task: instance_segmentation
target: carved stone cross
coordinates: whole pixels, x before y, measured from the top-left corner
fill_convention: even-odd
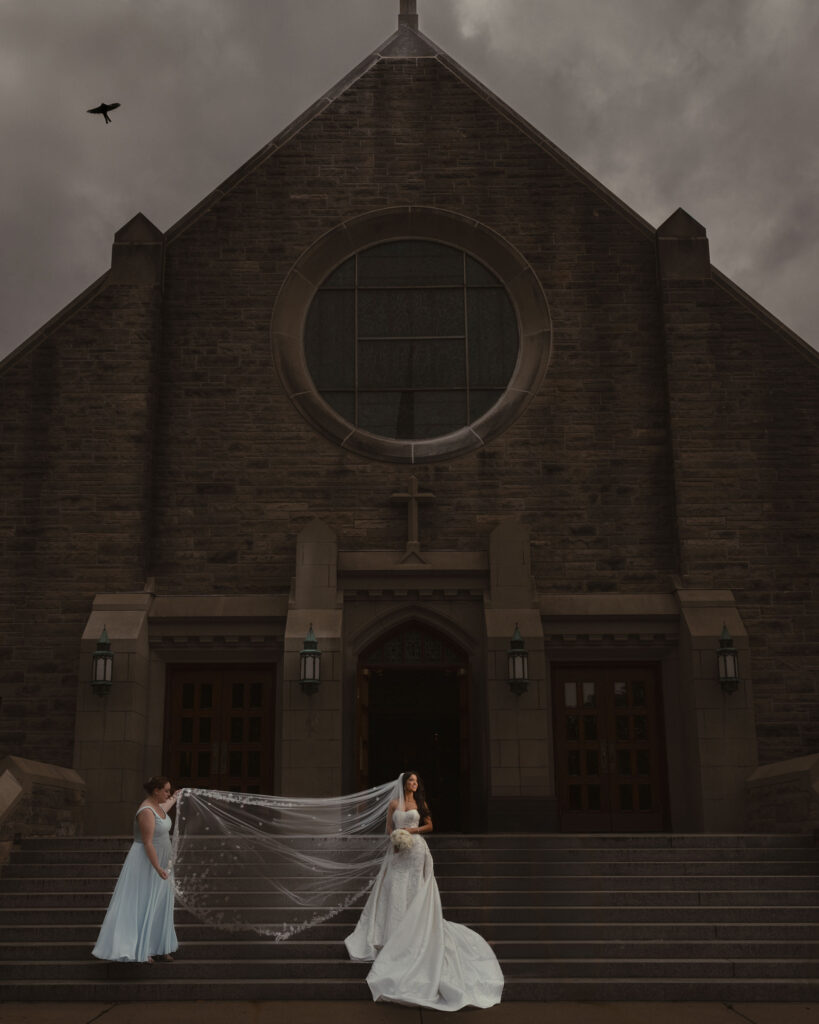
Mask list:
[[[420,544],[418,534],[418,502],[423,501],[428,501],[434,498],[434,494],[430,492],[419,492],[417,479],[413,474],[410,478],[410,484],[406,493],[399,493],[391,495],[391,501],[407,501],[408,509],[408,538],[405,553],[402,562],[414,560],[420,562],[424,561],[420,554]]]

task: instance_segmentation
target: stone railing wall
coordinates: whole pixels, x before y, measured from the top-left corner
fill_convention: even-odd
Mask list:
[[[79,774],[72,769],[11,756],[0,761],[0,864],[5,862],[13,844],[23,839],[35,836],[68,836],[82,834],[82,814],[85,798],[85,783]]]
[[[819,837],[819,753],[758,767],[746,781],[748,827],[751,832],[760,832],[813,834]]]

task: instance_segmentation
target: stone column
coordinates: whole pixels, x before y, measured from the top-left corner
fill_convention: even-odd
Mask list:
[[[284,795],[330,796],[342,793],[342,730],[344,709],[342,705],[342,608],[337,586],[338,547],[335,532],[317,518],[300,532],[297,541],[296,571],[285,629],[285,647],[283,664],[281,788]],[[321,677],[318,693],[306,695],[300,685],[300,652],[311,624],[321,653]]]
[[[489,828],[496,831],[508,828],[547,831],[555,827],[556,815],[550,687],[546,666],[542,626],[531,572],[529,531],[514,519],[499,524],[490,537],[490,591],[485,597],[485,620],[487,636],[487,678],[490,766]],[[529,682],[526,692],[518,696],[511,691],[508,680],[508,646],[517,624],[527,649]]]
[[[756,731],[748,637],[731,592],[688,589],[678,589],[676,593],[681,613],[680,644],[682,703],[685,720],[681,725],[686,736],[694,826],[706,832],[742,832],[745,828],[745,782],[757,765]],[[738,651],[740,683],[736,692],[727,694],[721,689],[718,678],[717,653],[719,638],[725,624]]]
[[[97,595],[82,636],[80,659],[80,679],[78,684],[73,767],[86,781],[85,831],[89,834],[130,833],[134,810],[143,797],[142,783],[148,775],[161,772],[161,735],[149,736],[149,670],[148,613],[154,596],[149,592],[117,595]],[[97,696],[90,685],[92,656],[104,627],[107,631],[114,659],[112,688],[107,696]]]

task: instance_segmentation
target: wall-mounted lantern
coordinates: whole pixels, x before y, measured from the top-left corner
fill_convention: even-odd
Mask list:
[[[92,655],[92,666],[91,683],[94,693],[99,696],[105,696],[110,692],[112,684],[114,656],[110,649],[111,645],[105,626],[104,626],[95,650]]]
[[[508,680],[510,688],[515,695],[519,696],[528,690],[528,653],[525,648],[524,642],[516,622],[515,629],[510,642],[508,654]]]
[[[320,663],[321,653],[318,648],[318,643],[311,623],[304,641],[304,647],[300,653],[300,685],[305,694],[310,695],[314,694],[319,690],[320,676]]]
[[[739,685],[738,664],[738,653],[733,644],[733,640],[724,623],[717,652],[719,682],[724,693],[730,694],[736,691]]]

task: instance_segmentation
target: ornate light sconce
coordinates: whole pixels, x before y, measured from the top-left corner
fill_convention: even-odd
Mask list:
[[[300,685],[303,692],[307,695],[313,695],[318,691],[320,682],[320,663],[321,653],[318,648],[318,643],[311,623],[304,641],[304,647],[300,653]]]
[[[528,656],[523,639],[519,631],[517,622],[510,642],[508,654],[508,680],[510,688],[517,697],[528,690]]]
[[[738,664],[738,653],[733,644],[733,640],[724,623],[717,651],[719,683],[724,693],[730,694],[736,691],[739,685]]]
[[[95,694],[99,696],[105,696],[110,692],[112,684],[114,656],[110,649],[111,645],[105,626],[104,626],[95,650],[92,655],[92,662],[91,685]]]

